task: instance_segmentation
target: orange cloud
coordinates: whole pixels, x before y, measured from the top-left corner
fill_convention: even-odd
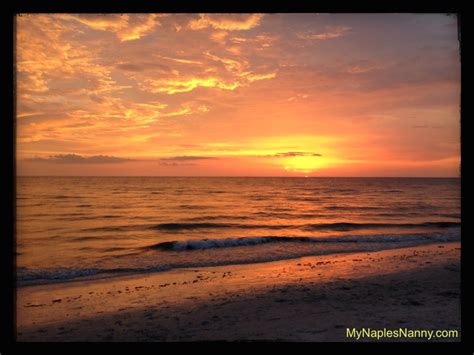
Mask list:
[[[172,95],[172,94],[189,92],[200,87],[209,88],[215,88],[223,90],[228,90],[232,91],[241,86],[245,86],[255,81],[275,78],[277,73],[256,74],[249,72],[245,72],[238,75],[242,78],[232,81],[234,80],[226,80],[216,77],[206,77],[202,78],[198,77],[187,79],[177,79],[161,80],[145,79],[145,83],[141,85],[143,89],[155,93],[164,93]]]
[[[246,79],[250,82],[252,82],[260,80],[271,79],[276,77],[276,73],[269,73],[265,74],[250,74],[246,75]]]
[[[223,63],[227,70],[232,72],[239,71],[245,66],[247,66],[248,63],[244,61],[241,63],[235,60],[228,59],[226,58],[222,58],[212,54],[210,52],[206,52],[205,55],[212,59],[212,60]]]
[[[126,15],[71,15],[67,14],[65,15],[61,15],[61,18],[67,20],[73,20],[91,28],[97,30],[115,32],[120,41],[127,41],[139,39],[151,31],[157,26],[160,25],[157,19],[160,15],[154,14],[141,17]]]
[[[298,33],[297,36],[302,39],[311,40],[323,41],[337,38],[346,35],[351,29],[350,27],[340,26],[329,26],[326,28],[326,32],[318,33]]]
[[[229,46],[231,47],[227,47],[226,50],[231,53],[235,55],[241,55],[242,53],[242,51],[240,47],[234,46]]]
[[[143,21],[139,21],[135,24],[129,24],[128,27],[117,32],[117,35],[121,41],[125,41],[136,40],[144,36],[153,30],[155,27],[160,25],[158,21],[157,22],[158,15],[148,15]]]
[[[213,77],[206,78],[193,78],[185,80],[147,80],[148,86],[145,88],[154,93],[164,93],[171,94],[188,92],[200,87],[211,88],[217,88],[225,90],[233,90],[239,86],[238,82],[227,83],[217,78]]]
[[[201,14],[198,19],[190,21],[188,25],[192,30],[197,30],[204,29],[210,27],[219,30],[235,31],[238,30],[248,30],[258,26],[265,15],[261,14],[239,15],[221,16],[223,15],[213,15]]]
[[[228,32],[224,31],[215,31],[217,32],[213,32],[210,37],[213,41],[223,44],[225,44],[226,40],[226,39],[228,36]]]
[[[167,57],[167,56],[156,55],[157,58],[165,59],[179,63],[186,64],[196,64],[201,65],[202,63],[203,62],[191,60],[188,59],[176,58]]]
[[[129,15],[76,15],[64,14],[59,17],[64,20],[72,20],[76,21],[93,29],[98,30],[102,30],[113,31],[117,32],[124,29],[124,28],[128,27]]]
[[[16,69],[21,75],[18,81],[19,95],[30,94],[46,94],[50,92],[51,85],[62,80],[75,79],[76,76],[88,81],[88,84],[77,87],[76,92],[87,91],[86,87],[99,93],[121,90],[115,81],[111,78],[110,69],[98,64],[94,58],[96,54],[86,45],[79,43],[73,44],[63,37],[72,31],[71,28],[58,23],[49,15],[25,16],[18,18],[17,47],[17,56]],[[66,15],[57,15],[62,19]],[[41,100],[41,97],[35,97],[36,100]]]
[[[133,161],[132,159],[110,156],[101,155],[91,156],[85,156],[74,154],[60,154],[56,155],[52,155],[46,158],[38,157],[31,158],[26,160],[43,163],[66,164],[108,164],[121,163]]]
[[[347,70],[348,73],[353,74],[364,74],[372,71],[377,70],[385,69],[396,64],[391,62],[378,63],[370,61],[364,60],[366,61],[359,61],[354,64],[349,66]]]
[[[25,113],[20,113],[15,116],[18,118],[22,118],[36,116],[43,114],[43,112],[23,112]]]

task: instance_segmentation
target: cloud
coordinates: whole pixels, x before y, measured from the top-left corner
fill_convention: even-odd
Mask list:
[[[117,68],[125,71],[138,72],[140,72],[144,70],[143,66],[138,65],[134,64],[126,63],[122,63],[116,65]]]
[[[242,68],[248,64],[248,63],[244,61],[243,63],[238,62],[238,61],[226,58],[222,58],[213,54],[209,52],[206,52],[205,55],[217,62],[218,62],[222,63],[229,72],[237,72],[241,71]]]
[[[170,112],[161,114],[162,117],[171,117],[178,116],[187,115],[192,113],[192,110],[189,108],[182,108],[182,109],[175,111]]]
[[[186,59],[178,58],[166,57],[168,56],[155,55],[155,57],[156,57],[167,60],[173,61],[178,63],[187,64],[194,64],[201,65],[202,63],[202,62]]]
[[[169,166],[180,166],[195,165],[195,162],[205,160],[210,160],[217,159],[216,157],[200,156],[177,156],[175,157],[163,158],[159,160],[160,164],[160,165]]]
[[[263,157],[284,157],[282,158],[290,157],[309,156],[318,157],[322,156],[322,155],[318,153],[304,152],[285,152],[281,153],[277,153],[272,155],[267,155]]]
[[[322,41],[334,39],[343,36],[347,34],[351,29],[350,27],[340,26],[327,26],[325,32],[317,33],[306,32],[304,33],[297,33],[297,37],[301,39],[310,40]]]
[[[310,96],[307,94],[297,94],[294,96],[292,96],[287,99],[288,102],[300,101],[308,98]]]
[[[257,14],[245,15],[239,14],[235,15],[214,15],[200,14],[199,19],[191,20],[187,26],[193,30],[198,30],[207,28],[211,27],[217,30],[237,31],[242,30],[248,30],[258,26],[264,16],[263,14]]]
[[[179,72],[173,73],[175,77],[168,77],[161,75],[159,79],[155,79],[152,77],[144,77],[139,84],[142,90],[154,93],[164,93],[172,95],[179,93],[186,93],[194,90],[198,88],[211,88],[232,91],[243,86],[247,86],[256,81],[276,78],[277,72],[255,73],[249,70],[249,63],[245,60],[236,60],[215,55],[209,51],[205,51],[204,56],[214,62],[219,63],[219,67],[209,67],[206,73],[212,72],[212,74],[205,74],[201,72],[189,76],[179,75]],[[154,55],[157,57],[181,63],[190,64],[202,64],[202,62],[194,60],[173,58],[159,55]],[[130,68],[127,65],[126,69],[137,69],[134,67]]]
[[[89,97],[91,100],[95,102],[100,104],[104,102],[105,100],[104,98],[94,94],[90,94]]]
[[[126,72],[130,72],[137,73],[142,72],[148,70],[152,70],[164,72],[168,72],[172,71],[171,67],[164,65],[156,63],[150,62],[141,62],[133,63],[123,62],[115,65],[116,68],[122,70]]]
[[[44,114],[43,112],[39,111],[35,112],[26,112],[20,113],[15,116],[18,118],[22,118],[36,116]]]
[[[217,32],[213,32],[210,37],[211,39],[212,40],[218,43],[225,44],[228,36],[228,32],[224,31],[215,31]]]
[[[75,21],[96,30],[118,31],[128,27],[129,15],[102,15],[98,14],[90,15],[76,15],[65,14],[57,17],[63,20],[70,20]]]
[[[276,77],[276,73],[269,73],[265,74],[252,74],[246,75],[247,80],[250,82],[258,81],[260,80],[271,79]]]
[[[34,103],[59,101],[62,105],[61,97],[65,95],[76,96],[74,100],[84,97],[92,92],[96,94],[108,92],[120,91],[125,88],[112,79],[110,68],[97,61],[98,53],[98,48],[92,45],[88,45],[75,39],[76,34],[84,32],[72,23],[64,24],[64,20],[69,19],[68,15],[36,15],[18,17],[17,52],[18,96],[22,98],[24,102]],[[112,21],[106,21],[105,27],[117,25],[119,19]]]
[[[153,93],[164,93],[172,95],[172,94],[189,92],[201,87],[206,88],[212,88],[230,91],[232,91],[242,86],[248,86],[251,82],[276,78],[277,73],[256,74],[251,72],[240,72],[237,74],[239,78],[235,80],[226,80],[216,77],[195,77],[187,79],[161,79],[163,80],[145,79],[140,85],[143,90]],[[226,64],[228,69],[233,64]]]
[[[147,126],[149,124],[160,118],[171,117],[194,114],[202,114],[207,112],[210,110],[204,105],[192,101],[186,102],[181,105],[173,105],[170,107],[167,103],[156,101],[141,102],[137,103],[129,100],[118,99],[113,101],[113,103],[104,105],[107,113],[98,114],[105,117],[113,118],[117,118],[125,120],[125,126],[128,126],[131,122],[135,123],[129,128],[133,129],[143,125]],[[119,128],[117,120],[116,122],[116,128]],[[125,128],[121,126],[121,130]]]
[[[347,72],[351,74],[364,74],[373,71],[378,70],[385,69],[394,64],[389,62],[379,63],[375,62],[377,61],[369,60],[358,60],[351,63],[350,63],[347,69]]]
[[[155,27],[161,25],[156,20],[159,15],[153,14],[155,15],[148,15],[145,20],[142,21],[137,24],[131,25],[127,28],[123,30],[118,32],[117,35],[121,41],[125,41],[136,40],[142,37],[152,31]]]
[[[131,159],[111,156],[102,155],[88,156],[88,157],[75,154],[60,154],[58,155],[52,155],[47,158],[38,157],[27,159],[25,160],[36,162],[52,163],[65,164],[104,164],[121,163],[135,161]]]
[[[110,14],[106,15],[73,15],[65,14],[60,16],[64,20],[72,20],[96,30],[106,31],[110,31],[116,34],[120,41],[124,42],[125,41],[136,40],[151,32],[154,28],[160,24],[156,19],[160,16],[156,14],[144,15],[136,15],[132,17],[128,15],[114,15]]]
[[[239,82],[239,85],[247,84],[256,81],[268,79],[272,79],[276,77],[276,72],[270,73],[257,74],[250,71],[243,71],[248,68],[249,64],[247,61],[243,60],[241,62],[234,60],[217,56],[209,52],[203,53],[208,57],[217,62],[222,63],[226,70],[231,74],[235,74],[243,80]]]
[[[224,90],[234,90],[239,86],[239,82],[226,82],[218,78],[214,77],[210,77],[206,78],[193,78],[181,80],[157,80],[147,79],[146,82],[148,86],[143,87],[153,93],[164,93],[171,94],[188,92],[200,87],[213,88],[218,88]]]
[[[226,50],[231,53],[235,55],[241,55],[242,53],[242,51],[240,47],[236,46],[229,46],[231,47],[226,47]]]

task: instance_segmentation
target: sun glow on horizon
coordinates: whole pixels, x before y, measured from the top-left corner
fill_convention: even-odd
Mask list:
[[[292,157],[283,159],[282,164],[284,167],[285,171],[291,172],[302,173],[312,173],[325,168],[331,166],[331,161],[322,157],[316,156],[296,156]]]

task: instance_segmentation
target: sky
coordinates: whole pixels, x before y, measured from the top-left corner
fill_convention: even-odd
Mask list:
[[[219,176],[423,176],[456,177],[460,175],[460,59],[456,17],[442,14],[84,14],[23,14],[16,17],[16,150],[18,175]]]

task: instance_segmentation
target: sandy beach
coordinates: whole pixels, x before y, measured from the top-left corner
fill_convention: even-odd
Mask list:
[[[114,278],[22,287],[17,291],[17,341],[280,341],[356,341],[346,337],[346,328],[355,327],[429,329],[460,329],[460,244],[456,242],[373,252],[319,256],[256,264],[176,270],[143,275],[124,276]],[[461,339],[442,339],[442,341],[455,341]]]

